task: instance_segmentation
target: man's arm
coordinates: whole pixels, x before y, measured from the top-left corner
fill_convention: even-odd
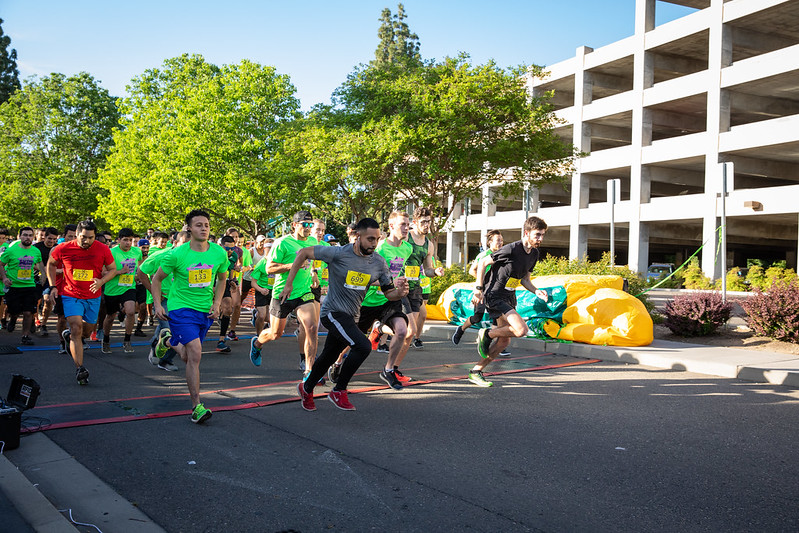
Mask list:
[[[484,279],[487,266],[495,264],[491,255],[487,255],[477,264],[475,279],[476,277],[475,290],[472,299],[473,306],[476,306],[483,301],[484,291]]]
[[[427,277],[444,276],[444,269],[441,267],[435,267],[434,256],[432,247],[433,243],[428,241],[428,253],[424,261],[424,272]]]
[[[383,290],[383,294],[388,300],[393,301],[399,300],[406,296],[409,291],[409,287],[407,281],[405,277],[399,277],[394,280],[394,287],[387,290]]]
[[[136,278],[145,288],[149,292],[152,294],[152,286],[151,282],[150,277],[140,269],[137,269]]]
[[[315,260],[314,247],[305,247],[298,251],[296,258],[287,271],[289,272],[284,289],[279,296],[279,301],[282,303],[290,294],[293,288],[293,281],[297,273],[305,264],[309,260]],[[268,272],[270,272],[271,265],[267,265]]]
[[[211,309],[210,316],[215,319],[219,317],[219,313],[222,299],[223,299],[227,281],[228,272],[225,270],[220,270],[217,275],[217,280],[214,292],[214,298]]]
[[[123,271],[118,270],[115,262],[104,266],[108,269],[104,276],[99,279],[95,278],[91,286],[91,290],[94,292],[99,292],[102,287],[109,281],[120,273],[124,273],[128,271],[128,267],[126,266]]]
[[[11,285],[11,281],[8,277],[5,270],[5,264],[1,262],[0,263],[0,278],[5,286],[7,286],[7,287]]]
[[[167,321],[168,317],[161,304],[162,300],[162,281],[166,278],[167,274],[160,266],[152,278],[151,288],[150,291],[153,298],[153,313],[159,318]]]
[[[51,255],[46,266],[46,272],[48,280],[48,283],[51,288],[50,295],[52,298],[56,298],[58,293],[56,285],[57,265],[51,253]]]
[[[520,280],[520,284],[524,287],[529,291],[533,293],[538,297],[545,301],[548,301],[548,294],[543,290],[536,288],[531,279],[531,274],[529,273]]]

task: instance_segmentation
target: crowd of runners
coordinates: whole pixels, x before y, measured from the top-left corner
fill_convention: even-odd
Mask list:
[[[112,353],[112,327],[117,320],[124,325],[121,346],[124,353],[133,353],[132,336],[145,337],[144,326],[154,326],[147,360],[165,371],[176,371],[175,356],[185,363],[186,380],[192,404],[191,421],[201,424],[212,415],[200,400],[200,366],[203,342],[214,323],[219,324],[216,352],[231,352],[228,343],[239,340],[236,330],[246,297],[254,295],[251,322],[257,331],[250,341],[249,358],[257,368],[270,350],[268,344],[282,336],[290,318],[296,320],[301,380],[297,386],[303,409],[315,411],[314,388],[329,380],[333,388],[326,397],[342,410],[354,410],[346,392],[350,380],[372,351],[385,353],[385,365],[379,377],[392,388],[400,390],[412,379],[400,370],[410,347],[420,348],[431,278],[444,274],[428,235],[433,218],[429,208],[419,207],[412,216],[402,211],[391,212],[386,233],[374,219],[366,218],[347,226],[348,243],[342,243],[326,230],[325,222],[306,211],[299,211],[291,218],[291,232],[275,240],[259,234],[248,247],[237,228],[229,228],[218,238],[211,234],[212,220],[207,212],[195,209],[186,215],[183,230],[171,234],[150,229],[142,236],[125,227],[115,235],[98,229],[91,219],[59,229],[22,227],[15,236],[0,227],[0,313],[3,328],[13,333],[21,317],[21,345],[34,345],[34,333],[46,338],[54,320],[61,353],[71,355],[79,385],[88,385],[89,373],[83,361],[88,341],[100,342],[102,353]],[[485,251],[473,262],[470,272],[475,277],[474,316],[453,331],[452,342],[458,345],[466,328],[481,322],[487,312],[494,325],[478,331],[477,351],[481,357],[468,374],[469,381],[484,388],[493,385],[482,375],[486,365],[505,352],[511,338],[527,335],[527,324],[516,310],[516,288],[521,286],[546,300],[547,292],[536,289],[530,278],[547,226],[541,218],[531,217],[524,222],[521,240],[504,245],[500,231],[488,231]],[[320,326],[328,331],[321,352],[318,348]]]

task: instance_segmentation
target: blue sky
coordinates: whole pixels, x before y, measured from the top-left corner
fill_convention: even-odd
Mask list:
[[[325,102],[357,64],[371,61],[376,47],[380,13],[385,6],[396,12],[396,4],[381,0],[324,1],[320,0],[229,0],[225,2],[198,0],[0,0],[0,17],[4,18],[3,31],[12,38],[11,46],[17,50],[21,78],[58,72],[69,75],[86,70],[114,95],[123,97],[129,80],[150,68],[158,68],[165,59],[185,53],[198,53],[215,64],[237,63],[244,59],[275,66],[279,72],[290,75],[304,110],[316,103]],[[585,45],[597,48],[633,34],[635,0],[491,0],[405,0],[408,25],[420,38],[422,56],[427,60],[468,52],[477,64],[493,58],[501,67],[523,64],[552,64],[571,57],[578,46]],[[658,1],[658,24],[685,14],[691,10]]]

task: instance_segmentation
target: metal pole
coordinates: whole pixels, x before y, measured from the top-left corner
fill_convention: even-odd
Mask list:
[[[620,187],[620,180],[616,179],[609,179],[607,182],[607,195],[610,206],[610,267],[615,266],[615,205],[617,197],[617,187]]]
[[[723,303],[727,301],[726,295],[727,289],[727,241],[726,214],[727,177],[727,172],[728,168],[726,163],[722,163],[722,182],[721,205],[721,275],[722,277],[721,282]]]
[[[465,212],[464,213],[464,224],[463,247],[463,255],[462,257],[464,269],[467,269],[468,265],[468,217],[470,210],[470,199],[468,196],[464,201]]]

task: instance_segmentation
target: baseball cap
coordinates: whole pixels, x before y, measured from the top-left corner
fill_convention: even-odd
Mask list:
[[[263,235],[258,235],[255,240],[257,242],[261,242],[265,240],[267,238]]]
[[[150,243],[148,239],[144,239],[144,238],[139,240],[137,246],[139,247],[147,245],[150,245]]]
[[[326,242],[336,241],[337,242],[338,240],[336,236],[332,234],[325,234],[323,237],[323,241]]]
[[[293,222],[313,221],[313,216],[308,210],[302,210],[295,213],[293,217]]]

